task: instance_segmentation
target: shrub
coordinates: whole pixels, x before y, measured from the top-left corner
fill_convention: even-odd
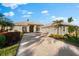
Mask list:
[[[56,39],[64,39],[64,36],[63,35],[55,34],[50,34],[49,37],[52,37]]]
[[[19,42],[21,38],[20,33],[21,32],[8,32],[6,33],[0,33],[0,47],[6,47],[10,46]]]
[[[56,39],[63,39],[63,41],[70,43],[79,47],[79,37],[73,36],[68,34],[62,35],[55,34],[51,34],[48,36]]]
[[[24,33],[22,32],[20,32],[20,37],[21,39]]]
[[[19,40],[20,42],[21,37],[20,39],[20,32],[7,32],[9,33],[5,34],[7,41],[6,45],[8,46],[11,45],[16,44]]]
[[[14,32],[19,32],[20,34],[20,38],[22,38],[23,34],[25,33],[17,30],[14,30]]]
[[[6,39],[5,35],[0,35],[0,48],[1,48],[5,45]]]
[[[70,34],[66,34],[65,36],[64,34],[65,40],[66,42],[70,42],[71,43],[79,46],[79,37],[68,35]]]

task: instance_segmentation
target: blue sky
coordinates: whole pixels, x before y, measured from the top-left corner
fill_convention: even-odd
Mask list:
[[[73,23],[78,25],[79,21],[79,4],[74,3],[76,4],[72,3],[74,4],[70,3],[72,4],[64,3],[23,3],[25,4],[19,3],[16,4],[12,3],[13,4],[9,3],[1,3],[0,6],[0,12],[4,14],[5,16],[9,18],[15,22],[23,21],[27,21],[28,18],[29,20],[29,21],[33,22],[37,22],[45,24],[49,23],[57,19],[59,20],[60,19],[64,19],[62,20],[67,21],[67,18],[72,16],[74,18],[74,22]]]

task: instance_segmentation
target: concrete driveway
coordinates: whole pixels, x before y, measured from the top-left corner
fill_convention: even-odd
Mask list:
[[[18,50],[17,56],[79,56],[79,48],[75,46],[68,44],[58,40],[56,40],[52,38],[46,37],[48,36],[43,36],[42,34],[42,37],[40,33],[27,33],[25,34],[24,35],[21,41],[20,46]]]

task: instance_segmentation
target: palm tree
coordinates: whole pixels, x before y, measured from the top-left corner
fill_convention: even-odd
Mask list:
[[[70,25],[68,26],[68,30],[69,34],[73,32],[74,30],[74,26]],[[74,21],[72,17],[70,17],[69,16],[68,21],[69,25],[73,20]]]
[[[14,24],[10,19],[6,18],[5,21],[7,29],[7,31],[10,30],[14,29],[13,28]],[[10,27],[10,29],[7,28]]]
[[[4,16],[1,12],[0,14],[0,18],[4,17]]]
[[[59,27],[60,27],[62,22],[64,21],[62,20],[57,20],[53,21],[53,22],[52,26],[53,24],[56,29],[57,27],[57,34],[59,34]]]
[[[74,26],[70,25],[69,24],[68,29],[69,34],[75,31],[76,35],[76,39],[77,38],[78,26]],[[70,22],[74,21],[72,17],[71,17],[69,18],[68,19],[68,23],[72,23]]]
[[[5,31],[6,26],[7,27],[7,31],[9,26],[11,28],[9,30],[13,28],[14,24],[11,20],[7,18],[1,13],[0,14],[0,19],[1,31]]]
[[[73,20],[74,21],[72,17],[70,17],[69,16],[68,21],[70,24]]]
[[[77,25],[75,29],[76,31],[76,40],[78,36],[78,28]]]
[[[1,12],[0,14],[0,20],[1,32],[3,30],[5,22],[4,20],[4,16]]]

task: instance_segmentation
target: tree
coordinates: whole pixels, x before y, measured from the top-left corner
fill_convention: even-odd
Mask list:
[[[68,28],[68,32],[71,33],[75,31],[76,27],[71,25],[69,25]]]
[[[10,19],[6,18],[5,21],[7,29],[7,31],[10,30],[14,29],[13,28],[14,24]],[[10,29],[7,28],[10,27]]]
[[[0,18],[4,17],[4,16],[1,12],[0,14]]]
[[[77,25],[75,29],[76,31],[76,40],[78,36],[78,28]]]
[[[29,22],[29,19],[27,19],[27,22]]]
[[[75,28],[74,26],[70,25],[68,26],[68,30],[69,34],[73,32],[74,32]],[[73,20],[74,21],[72,17],[70,17],[69,16],[68,21],[69,25]]]
[[[77,38],[78,33],[77,35],[78,30],[78,26],[69,25],[68,28],[68,30],[69,34],[75,31],[76,37]],[[70,24],[73,20],[74,21],[72,17],[70,17],[69,19],[68,17],[68,21]]]
[[[7,18],[1,13],[0,14],[0,21],[1,31],[5,31],[6,26],[7,27],[10,27],[11,30],[12,28],[14,25],[14,24],[11,20]]]
[[[0,20],[1,32],[3,30],[5,22],[4,20],[4,16],[1,12],[0,14]]]
[[[59,34],[59,27],[60,27],[62,22],[64,21],[62,20],[57,20],[53,21],[53,22],[52,26],[53,24],[56,29],[57,27],[57,34]]]
[[[70,24],[73,20],[74,21],[72,17],[70,17],[69,16],[68,21]]]

